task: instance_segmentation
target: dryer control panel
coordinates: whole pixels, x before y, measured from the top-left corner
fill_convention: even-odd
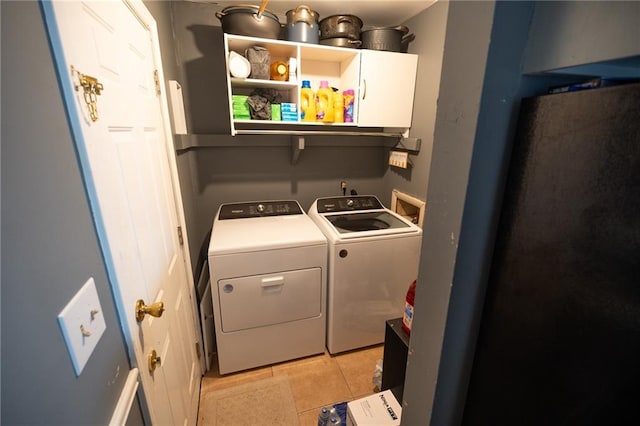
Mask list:
[[[304,214],[298,202],[293,200],[287,200],[283,201],[270,201],[254,202],[227,204],[221,206],[219,214],[219,220],[249,218],[288,215]]]
[[[347,196],[345,197],[322,198],[317,200],[317,209],[318,213],[324,213],[348,211],[361,210],[374,210],[383,209],[384,207],[378,199],[374,196]]]

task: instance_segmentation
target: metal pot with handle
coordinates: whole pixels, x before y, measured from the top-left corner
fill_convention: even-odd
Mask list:
[[[265,2],[263,2],[263,6],[247,5],[237,5],[226,7],[220,12],[216,12],[216,17],[220,19],[223,32],[240,35],[264,38],[277,39],[280,33],[281,25],[277,16],[272,12],[264,8]]]
[[[320,21],[320,40],[335,38],[344,38],[354,40],[360,40],[360,34],[363,23],[361,19],[354,15],[332,15]]]
[[[357,48],[361,46],[362,42],[359,40],[355,40],[345,37],[335,37],[333,38],[321,39],[319,44],[323,45],[327,45],[336,47]]]
[[[397,52],[403,51],[403,42],[405,52],[407,44],[414,38],[413,34],[407,34],[409,30],[406,26],[402,25],[391,27],[378,27],[365,30],[361,32],[362,46],[360,46],[364,49],[381,50]]]
[[[319,35],[319,14],[308,7],[309,6],[301,5],[296,8],[286,12],[287,22],[286,26],[287,32],[287,40],[291,41],[307,43],[318,43]]]

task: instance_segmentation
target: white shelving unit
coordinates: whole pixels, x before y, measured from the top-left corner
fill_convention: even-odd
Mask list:
[[[288,63],[289,58],[295,58],[298,62],[294,81],[278,81],[247,78],[231,78],[227,64],[227,80],[231,134],[256,133],[309,134],[350,132],[355,135],[388,135],[399,136],[410,127],[411,122],[417,64],[417,55],[389,52],[361,50],[225,34],[225,54],[227,58],[231,50],[243,55],[252,46],[261,46],[269,50],[271,62],[280,60]],[[232,95],[248,95],[257,88],[277,90],[284,101],[300,105],[300,89],[302,80],[310,80],[313,89],[317,89],[321,80],[326,80],[341,92],[352,88],[355,92],[354,105],[354,123],[333,123],[256,120],[234,120],[233,115],[233,104]],[[386,127],[394,130],[385,132]]]

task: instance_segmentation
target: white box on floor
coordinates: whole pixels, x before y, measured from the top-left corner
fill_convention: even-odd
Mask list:
[[[390,390],[387,390],[368,397],[349,402],[347,405],[347,426],[395,426],[400,425],[401,411],[401,407]]]

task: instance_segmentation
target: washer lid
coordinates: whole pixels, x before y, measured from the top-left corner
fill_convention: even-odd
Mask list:
[[[391,234],[414,233],[419,233],[421,229],[388,210],[384,209],[382,210],[342,213],[322,215],[330,224],[341,239],[356,238]]]
[[[330,215],[326,216],[328,220],[336,229],[340,234],[355,232],[374,231],[392,229],[410,228],[410,225],[385,211],[367,212]]]

